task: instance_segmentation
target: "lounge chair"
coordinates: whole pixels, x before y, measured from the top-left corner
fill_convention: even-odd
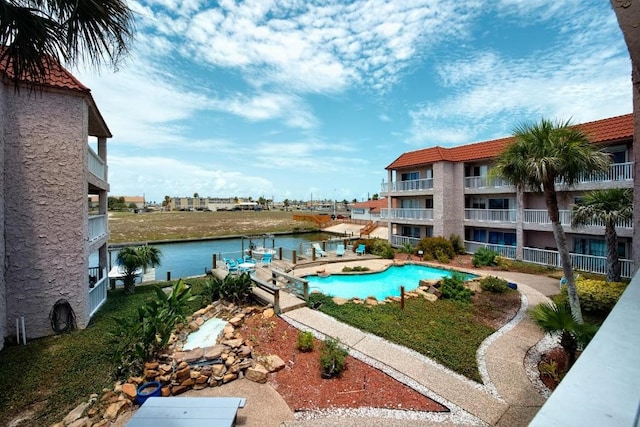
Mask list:
[[[336,255],[337,257],[341,257],[344,255],[345,251],[345,247],[343,244],[339,244],[337,247],[336,251]]]
[[[322,248],[319,243],[313,243],[312,246],[315,250],[317,256],[324,257],[326,257],[328,254]]]
[[[226,266],[229,273],[238,273],[239,271],[238,264],[233,260],[228,260],[228,262],[226,262]]]
[[[366,248],[365,244],[360,244],[356,249],[356,255],[364,255]]]

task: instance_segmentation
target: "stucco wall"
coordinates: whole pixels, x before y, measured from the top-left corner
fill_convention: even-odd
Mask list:
[[[87,186],[85,178],[87,134],[87,105],[82,97],[64,93],[33,92],[8,93],[5,119],[5,183],[6,262],[7,320],[11,321],[20,316],[25,316],[27,338],[33,338],[52,334],[49,316],[52,306],[60,299],[67,299],[74,310],[79,326],[84,327],[87,321],[87,261],[85,255],[85,233]]]
[[[4,346],[4,337],[7,336],[6,296],[5,273],[5,231],[4,198],[5,200],[4,191],[5,187],[4,170],[4,158],[5,136],[4,132],[6,117],[6,99],[7,89],[4,85],[0,84],[0,351]]]

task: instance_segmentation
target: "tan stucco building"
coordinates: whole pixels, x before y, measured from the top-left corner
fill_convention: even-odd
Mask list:
[[[108,237],[107,212],[107,139],[112,136],[88,89],[61,66],[51,68],[45,84],[34,90],[21,86],[18,91],[10,79],[6,67],[0,64],[0,196],[0,257],[3,261],[0,267],[0,349],[4,346],[5,337],[16,336],[16,319],[21,325],[23,318],[27,340],[48,335],[62,328],[68,319],[66,307],[72,309],[78,328],[85,328],[91,316],[106,299],[107,243]],[[93,195],[98,197],[98,209],[90,213],[87,201]],[[52,325],[51,314],[59,321]]]

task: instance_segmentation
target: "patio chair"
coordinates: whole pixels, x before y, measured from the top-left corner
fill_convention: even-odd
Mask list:
[[[226,262],[226,265],[228,272],[232,274],[240,272],[239,271],[238,264],[233,260],[228,260],[228,262]]]
[[[323,250],[319,243],[313,243],[312,246],[315,250],[317,256],[324,257],[328,256],[327,252]]]
[[[336,255],[337,257],[341,257],[344,255],[345,251],[345,247],[343,244],[339,244],[337,247],[336,251]]]
[[[365,244],[359,244],[359,245],[356,249],[356,255],[364,255],[366,248]]]
[[[264,267],[270,266],[270,265],[272,261],[272,254],[268,253],[270,254],[264,254],[262,257],[261,261],[261,265]]]

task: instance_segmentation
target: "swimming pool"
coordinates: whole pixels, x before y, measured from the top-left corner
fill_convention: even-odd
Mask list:
[[[400,296],[400,286],[404,286],[406,292],[418,288],[420,280],[435,280],[451,276],[452,271],[414,264],[407,264],[400,266],[393,265],[381,272],[358,274],[340,274],[323,277],[319,276],[307,276],[310,292],[316,290],[330,296],[346,298],[365,298],[369,296],[373,296],[382,301],[389,296]]]

